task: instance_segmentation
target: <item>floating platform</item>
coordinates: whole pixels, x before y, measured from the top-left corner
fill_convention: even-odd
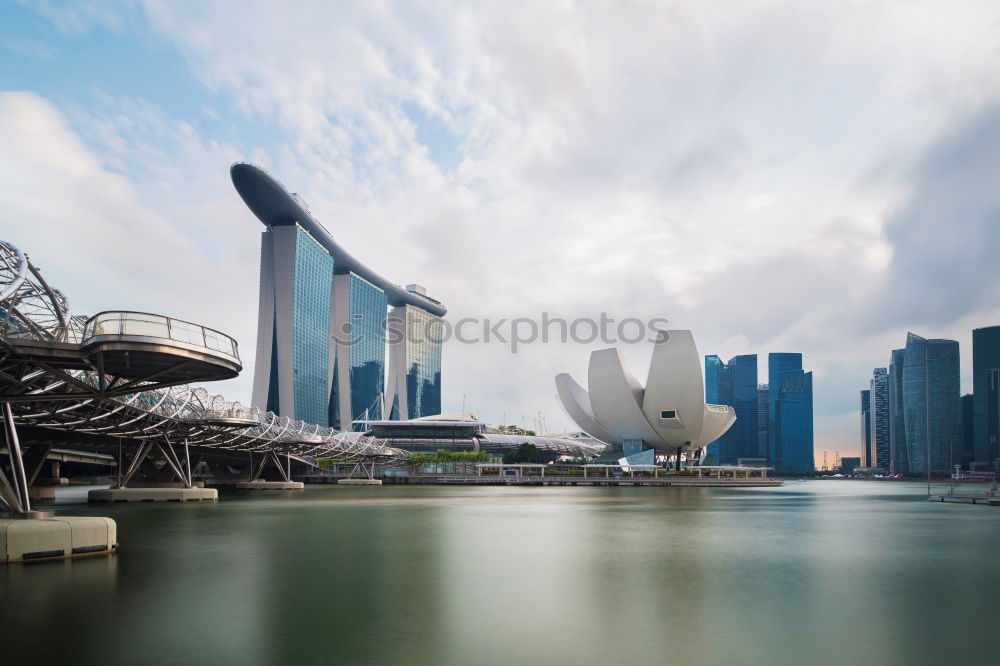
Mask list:
[[[972,504],[976,504],[994,506],[1000,506],[1000,497],[974,496],[942,495],[929,495],[927,501],[936,502]]]
[[[300,490],[304,489],[304,483],[295,481],[242,481],[235,484],[235,489],[246,490]]]
[[[364,478],[362,479],[339,479],[337,482],[338,485],[361,486],[382,486],[382,479],[370,479]]]
[[[170,502],[213,501],[218,500],[218,491],[213,488],[160,487],[154,488],[131,487],[127,488],[91,489],[88,494],[88,501],[96,503],[105,502]]]
[[[0,518],[0,563],[40,561],[111,554],[117,550],[117,527],[114,520],[104,517],[54,517],[49,514],[35,514],[47,517],[27,518]]]
[[[588,477],[561,477],[557,476],[508,478],[482,477],[439,477],[431,483],[438,485],[492,485],[577,486],[604,487],[608,486],[661,487],[724,487],[731,488],[754,487],[778,487],[783,485],[784,480],[769,478],[727,478],[665,477],[655,478],[623,477],[619,478],[598,476]]]

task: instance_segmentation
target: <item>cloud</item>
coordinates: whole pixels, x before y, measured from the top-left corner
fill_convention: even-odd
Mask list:
[[[227,193],[226,165],[233,151],[202,143],[186,129],[166,121],[147,105],[105,100],[120,113],[103,113],[97,118],[78,117],[102,149],[99,158],[71,128],[65,115],[46,99],[29,92],[0,92],[0,217],[6,221],[3,239],[20,247],[45,274],[48,281],[67,295],[75,314],[92,314],[105,309],[128,309],[161,313],[200,323],[234,334],[244,345],[253,339],[255,324],[250,313],[256,301],[255,290],[238,287],[257,282],[252,258],[257,252],[256,228]],[[237,383],[233,397],[247,399],[246,386]],[[249,376],[240,379],[249,387]]]
[[[544,311],[563,316],[667,316],[676,326],[693,328],[703,353],[802,351],[817,380],[817,441],[847,442],[856,389],[910,325],[969,321],[979,296],[950,298],[921,267],[944,271],[966,238],[981,240],[951,282],[967,294],[980,277],[988,296],[996,293],[988,266],[991,151],[995,128],[983,120],[951,152],[929,149],[975,111],[1000,102],[994,35],[1000,8],[970,1],[943,9],[935,3],[842,3],[835,6],[781,2],[711,4],[369,3],[190,2],[146,0],[139,11],[110,21],[95,9],[55,18],[71,29],[145,30],[144,38],[165,41],[213,96],[213,115],[276,130],[249,136],[241,145],[220,145],[187,123],[126,94],[88,96],[64,107],[77,137],[52,123],[38,176],[75,182],[54,166],[60,141],[81,155],[99,186],[76,198],[77,210],[106,221],[122,219],[120,208],[102,199],[116,191],[187,259],[183,305],[192,309],[222,267],[231,290],[220,306],[249,353],[254,329],[258,228],[242,209],[225,176],[229,161],[245,157],[261,164],[306,198],[325,225],[358,257],[394,281],[424,283],[453,315],[531,316]],[[512,358],[499,347],[446,349],[445,409],[458,409],[461,395],[495,420],[504,412],[557,414],[551,375],[584,367],[589,348],[546,346]],[[874,297],[887,278],[898,293],[890,329],[872,329],[882,310]],[[959,165],[962,182],[936,182],[966,150],[985,173]],[[937,317],[919,318],[919,289],[928,289]],[[203,99],[188,118],[207,115]]]
[[[977,114],[932,146],[916,167],[912,185],[913,193],[904,206],[887,220],[885,232],[894,252],[881,294],[880,315],[874,325],[917,323],[929,326],[945,325],[965,314],[992,310],[1000,300],[1000,273],[997,269],[997,250],[1000,246],[1000,107],[993,107]]]

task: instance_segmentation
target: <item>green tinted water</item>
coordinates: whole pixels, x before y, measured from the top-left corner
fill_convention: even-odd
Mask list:
[[[1,663],[145,664],[292,664],[331,663],[473,664],[610,663],[946,664],[995,663],[1000,587],[1000,508],[926,503],[920,484],[813,480],[776,489],[611,489],[391,487],[367,488],[310,487],[299,493],[222,493],[223,501],[211,504],[86,506],[84,489],[66,489],[58,509],[63,514],[111,515],[118,523],[121,552],[113,557],[0,568]]]

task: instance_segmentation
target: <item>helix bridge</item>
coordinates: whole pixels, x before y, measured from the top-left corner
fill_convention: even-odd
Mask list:
[[[114,455],[117,462],[116,487],[125,488],[140,470],[154,470],[159,478],[191,488],[197,461],[240,462],[251,479],[258,479],[265,468],[289,482],[291,463],[313,465],[319,459],[362,466],[394,463],[406,455],[383,440],[353,432],[341,432],[226,400],[193,383],[234,378],[242,368],[235,339],[212,329],[161,315],[126,311],[105,311],[90,317],[72,314],[65,294],[47,283],[41,271],[16,246],[0,240],[0,392],[8,473],[0,465],[0,508],[12,514],[31,512],[29,491],[53,445]]]

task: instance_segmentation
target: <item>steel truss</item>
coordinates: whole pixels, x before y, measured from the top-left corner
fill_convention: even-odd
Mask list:
[[[119,484],[126,485],[150,452],[158,452],[177,479],[191,486],[190,445],[219,451],[263,454],[255,479],[269,460],[287,480],[290,457],[308,462],[321,457],[344,463],[390,464],[404,458],[405,453],[374,437],[337,431],[225,400],[201,387],[157,383],[155,376],[128,380],[105,374],[103,369],[83,363],[81,367],[61,367],[43,354],[24,352],[25,345],[69,353],[83,342],[86,317],[71,315],[66,297],[49,286],[25,254],[9,243],[0,241],[0,397],[11,476],[9,480],[0,467],[0,508],[19,513],[29,511],[28,484],[16,425],[29,425],[95,437],[109,444],[123,441],[136,451],[128,463],[119,456]]]

